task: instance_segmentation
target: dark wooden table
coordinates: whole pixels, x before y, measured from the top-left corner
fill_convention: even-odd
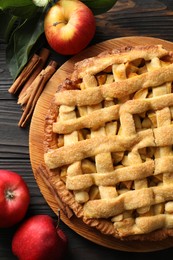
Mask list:
[[[7,67],[5,57],[5,44],[1,39],[0,44],[0,168],[13,170],[19,173],[25,180],[29,188],[31,196],[31,200],[28,212],[26,218],[32,215],[39,214],[48,214],[55,219],[55,215],[49,207],[40,192],[33,175],[30,162],[28,142],[29,134],[29,126],[23,129],[19,128],[17,125],[22,112],[20,107],[17,104],[17,97],[9,94],[8,89],[13,82]],[[95,36],[91,43],[92,44],[98,43],[113,38],[128,36],[150,36],[164,39],[165,40],[173,41],[173,0],[119,0],[114,8],[108,12],[102,15],[96,17],[97,27]],[[87,240],[68,228],[62,221],[59,226],[65,231],[69,239],[69,245],[66,259],[83,260],[87,259],[94,260],[98,259],[103,260],[107,259],[112,260],[118,259],[118,260],[131,258],[136,259],[141,259],[155,257],[167,257],[173,252],[173,248],[155,252],[143,253],[123,252],[116,250],[105,248]],[[11,249],[11,243],[12,237],[15,231],[16,227],[8,229],[0,229],[0,259],[16,259],[13,255]]]

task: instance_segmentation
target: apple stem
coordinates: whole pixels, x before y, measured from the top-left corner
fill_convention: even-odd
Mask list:
[[[58,216],[56,228],[60,227],[59,226],[60,220],[60,209],[58,208],[57,212],[57,216]]]
[[[62,23],[63,24],[67,24],[67,22],[65,21],[61,21],[59,22],[55,22],[54,21],[53,26],[57,26],[57,25]]]

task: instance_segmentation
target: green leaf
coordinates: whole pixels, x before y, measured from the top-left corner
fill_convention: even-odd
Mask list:
[[[29,6],[34,5],[33,1],[31,0],[0,0],[0,8],[1,10],[5,10],[7,9],[21,7],[25,7]]]
[[[18,18],[17,16],[12,16],[9,20],[9,21],[6,25],[6,30],[4,30],[4,38],[5,42],[9,43],[8,42],[10,37],[13,29],[15,28],[16,20],[17,22]]]
[[[7,44],[8,42],[12,31],[15,27],[15,24],[18,18],[16,17],[18,16],[14,16],[8,15],[6,14],[4,18],[3,19],[1,15],[0,18],[0,24],[4,24],[3,28],[1,25],[0,30],[0,36]]]
[[[27,62],[30,54],[33,47],[37,42],[40,37],[43,33],[44,32],[43,19],[42,15],[37,15],[31,19],[27,19],[20,25],[19,25],[13,33],[11,37],[8,45],[6,50],[6,54],[7,62],[9,66],[9,70],[13,79],[15,79]]]
[[[17,18],[9,13],[4,13],[4,12],[0,10],[0,24],[3,24],[3,26],[0,26],[0,38],[6,41],[5,42],[9,41],[8,40],[8,35],[10,34],[15,22],[16,19]]]
[[[38,9],[39,8],[35,6],[32,0],[0,0],[0,10],[1,10],[7,13],[8,12],[12,15],[25,18],[25,19],[35,14],[35,13]]]

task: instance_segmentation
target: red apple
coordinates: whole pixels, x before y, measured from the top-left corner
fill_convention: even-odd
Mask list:
[[[21,225],[14,235],[12,242],[12,250],[13,254],[17,256],[21,260],[48,260],[46,259],[55,260],[62,260],[65,252],[67,248],[67,237],[61,229],[57,228],[55,223],[51,217],[47,215],[37,215],[31,217],[25,221]]]
[[[12,171],[1,169],[0,170],[0,228],[3,228],[10,227],[17,223],[21,221],[25,215],[29,205],[30,199],[29,189],[28,188],[26,184],[20,175]]]
[[[76,0],[61,0],[51,7],[45,17],[44,23],[44,27],[45,35],[50,46],[58,53],[65,55],[71,55],[76,54],[86,47],[94,36],[96,27],[95,22],[95,18],[92,12],[85,4],[80,1]]]

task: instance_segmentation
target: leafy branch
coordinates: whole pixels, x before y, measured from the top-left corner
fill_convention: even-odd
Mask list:
[[[6,53],[6,58],[9,69],[11,76],[15,79],[21,71],[27,62],[32,53],[37,50],[39,41],[44,34],[44,28],[43,24],[44,20],[44,14],[47,8],[41,7],[36,6],[32,0],[0,0],[0,22],[4,24],[5,28],[3,26],[3,31],[0,31],[0,33],[4,39],[7,44]]]

